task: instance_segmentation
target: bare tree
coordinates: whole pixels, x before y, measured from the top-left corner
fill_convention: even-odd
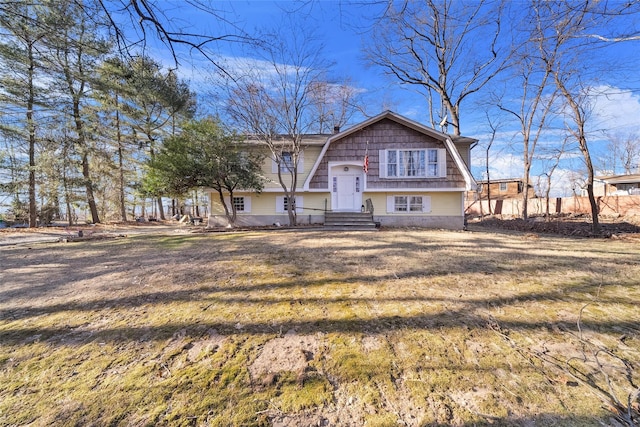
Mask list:
[[[400,3],[389,1],[386,11],[377,24],[371,44],[367,49],[370,62],[378,66],[401,83],[409,85],[426,97],[433,128],[439,123],[444,132],[449,124],[453,125],[453,135],[460,135],[460,110],[462,102],[479,91],[507,67],[511,43],[500,43],[504,3],[482,0],[470,3],[451,0],[416,2],[406,0]]]
[[[603,169],[610,170],[612,174],[618,174],[620,169],[623,174],[629,174],[636,173],[640,168],[640,140],[637,135],[633,134],[624,135],[620,133],[608,134],[607,154],[605,159],[603,159]]]
[[[593,191],[594,170],[588,144],[586,124],[591,110],[588,85],[584,83],[585,76],[577,70],[581,65],[577,52],[577,37],[588,23],[589,3],[585,1],[580,8],[574,8],[561,2],[550,2],[541,0],[534,3],[533,8],[537,33],[535,41],[542,59],[551,76],[564,105],[564,113],[566,129],[577,143],[585,164],[587,175],[585,186],[591,207],[593,233],[599,231],[598,208]]]
[[[535,13],[535,21],[539,28],[539,39],[538,44],[541,55],[550,68],[552,78],[564,105],[563,111],[566,129],[578,145],[586,170],[586,179],[585,186],[591,208],[593,233],[599,233],[599,219],[598,204],[593,192],[594,168],[588,142],[589,138],[587,126],[592,108],[593,89],[601,72],[597,60],[592,60],[597,54],[597,49],[610,46],[610,42],[634,40],[634,37],[627,34],[616,34],[619,27],[615,21],[618,17],[639,12],[638,4],[626,3],[594,2],[586,0],[572,2],[539,0],[532,3]],[[591,55],[590,68],[585,67],[586,55]],[[607,63],[607,70],[611,73],[612,67]],[[599,31],[608,31],[608,34],[598,34]]]
[[[552,177],[560,162],[566,152],[567,138],[564,138],[560,147],[552,147],[545,153],[540,156],[546,165],[543,175],[545,180],[544,186],[542,186],[542,192],[544,193],[545,201],[545,217],[547,221],[550,221],[550,197],[552,186]]]
[[[318,133],[328,133],[341,128],[348,123],[357,111],[359,111],[357,98],[358,90],[347,80],[342,83],[333,83],[325,80],[313,82],[310,87],[311,105],[311,109],[314,110],[318,121],[317,125]]]
[[[227,100],[227,111],[237,127],[243,131],[252,135],[267,146],[271,157],[277,166],[278,179],[287,201],[286,206],[290,225],[296,225],[297,219],[295,200],[298,183],[299,163],[303,150],[303,136],[309,133],[318,123],[314,108],[313,90],[329,68],[329,64],[322,59],[322,46],[317,43],[313,33],[302,27],[289,16],[291,20],[287,26],[282,26],[280,31],[261,38],[274,41],[257,46],[261,60],[243,67],[243,74],[227,82],[230,88],[230,93]]]
[[[486,115],[487,120],[491,133],[491,135],[487,143],[485,151],[485,170],[487,186],[487,202],[489,212],[489,216],[493,214],[491,204],[490,174],[490,151],[493,144],[496,138],[498,127],[492,120],[488,113]],[[480,206],[482,209],[482,202]]]
[[[555,101],[557,91],[551,80],[552,70],[557,52],[552,49],[545,49],[544,39],[541,35],[541,25],[540,21],[532,20],[537,23],[532,29],[529,39],[531,43],[525,44],[515,57],[513,81],[518,82],[510,85],[510,97],[514,96],[512,91],[518,91],[518,104],[513,106],[503,103],[502,96],[497,102],[498,107],[516,120],[519,126],[519,132],[522,138],[523,168],[523,193],[522,216],[525,221],[528,217],[528,203],[531,167],[533,162],[537,145],[546,127],[548,118]]]

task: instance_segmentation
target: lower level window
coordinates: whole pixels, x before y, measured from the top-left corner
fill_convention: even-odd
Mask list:
[[[431,212],[431,197],[424,195],[389,195],[387,198],[387,213],[427,213]]]
[[[422,196],[394,196],[394,212],[423,212],[423,200]]]
[[[292,208],[299,213],[302,211],[303,203],[303,196],[295,196],[295,198],[291,198],[284,196],[276,196],[276,213],[287,213],[290,203]]]
[[[233,205],[237,213],[238,212],[245,212],[245,198],[241,196],[239,197],[233,197]]]
[[[289,209],[289,203],[292,203],[292,209],[295,209],[295,198],[290,198],[285,196],[284,199],[284,211],[288,211]]]

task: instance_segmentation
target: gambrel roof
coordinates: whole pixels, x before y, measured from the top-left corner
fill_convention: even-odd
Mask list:
[[[391,120],[401,125],[428,136],[443,143],[446,149],[464,178],[466,189],[469,190],[476,187],[476,183],[461,155],[454,143],[454,139],[458,142],[470,144],[477,142],[476,139],[465,137],[456,137],[443,133],[388,110],[384,112],[347,129],[332,135],[327,139],[306,180],[303,188],[308,188],[311,180],[315,174],[325,155],[332,143],[360,131],[373,124],[381,121],[387,119]]]

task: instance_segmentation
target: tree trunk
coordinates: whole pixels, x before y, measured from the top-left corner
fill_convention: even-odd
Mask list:
[[[124,152],[122,140],[122,136],[120,123],[119,106],[119,98],[116,92],[115,98],[116,128],[116,133],[118,148],[118,156],[119,178],[119,199],[121,220],[126,223],[127,219],[125,201],[125,189],[124,166],[124,159],[123,161]]]
[[[597,201],[595,197],[593,189],[594,175],[594,170],[586,139],[583,133],[579,139],[579,146],[584,158],[587,169],[587,193],[590,204],[592,216],[592,231],[594,234],[598,234],[600,230],[599,223],[599,211]]]
[[[29,204],[29,228],[37,227],[36,183],[35,174],[35,138],[35,124],[33,118],[33,110],[35,102],[34,83],[34,67],[33,44],[29,42],[28,47],[28,59],[29,63],[28,76],[28,95],[26,116],[29,135],[29,175],[28,182]]]
[[[224,209],[227,220],[230,226],[234,226],[237,216],[235,206],[233,203],[233,193],[230,193],[230,197],[231,205],[229,210],[221,187],[215,190],[217,190],[219,197],[219,199]]]
[[[165,216],[163,206],[162,197],[158,197],[157,200],[157,205],[158,209],[159,219],[164,220],[165,220]]]
[[[523,179],[523,203],[522,218],[525,220],[529,219],[528,218],[528,197],[529,175],[529,167],[525,167],[525,175]]]
[[[90,170],[88,154],[85,152],[82,157],[82,169],[84,180],[86,192],[87,200],[91,214],[92,218],[92,223],[96,224],[100,222],[99,216],[93,190],[93,184],[90,175]]]

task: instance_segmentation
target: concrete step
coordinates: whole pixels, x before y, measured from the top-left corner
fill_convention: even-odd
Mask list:
[[[367,212],[325,212],[325,227],[352,229],[356,228],[363,229],[375,229],[376,227],[372,214]]]

